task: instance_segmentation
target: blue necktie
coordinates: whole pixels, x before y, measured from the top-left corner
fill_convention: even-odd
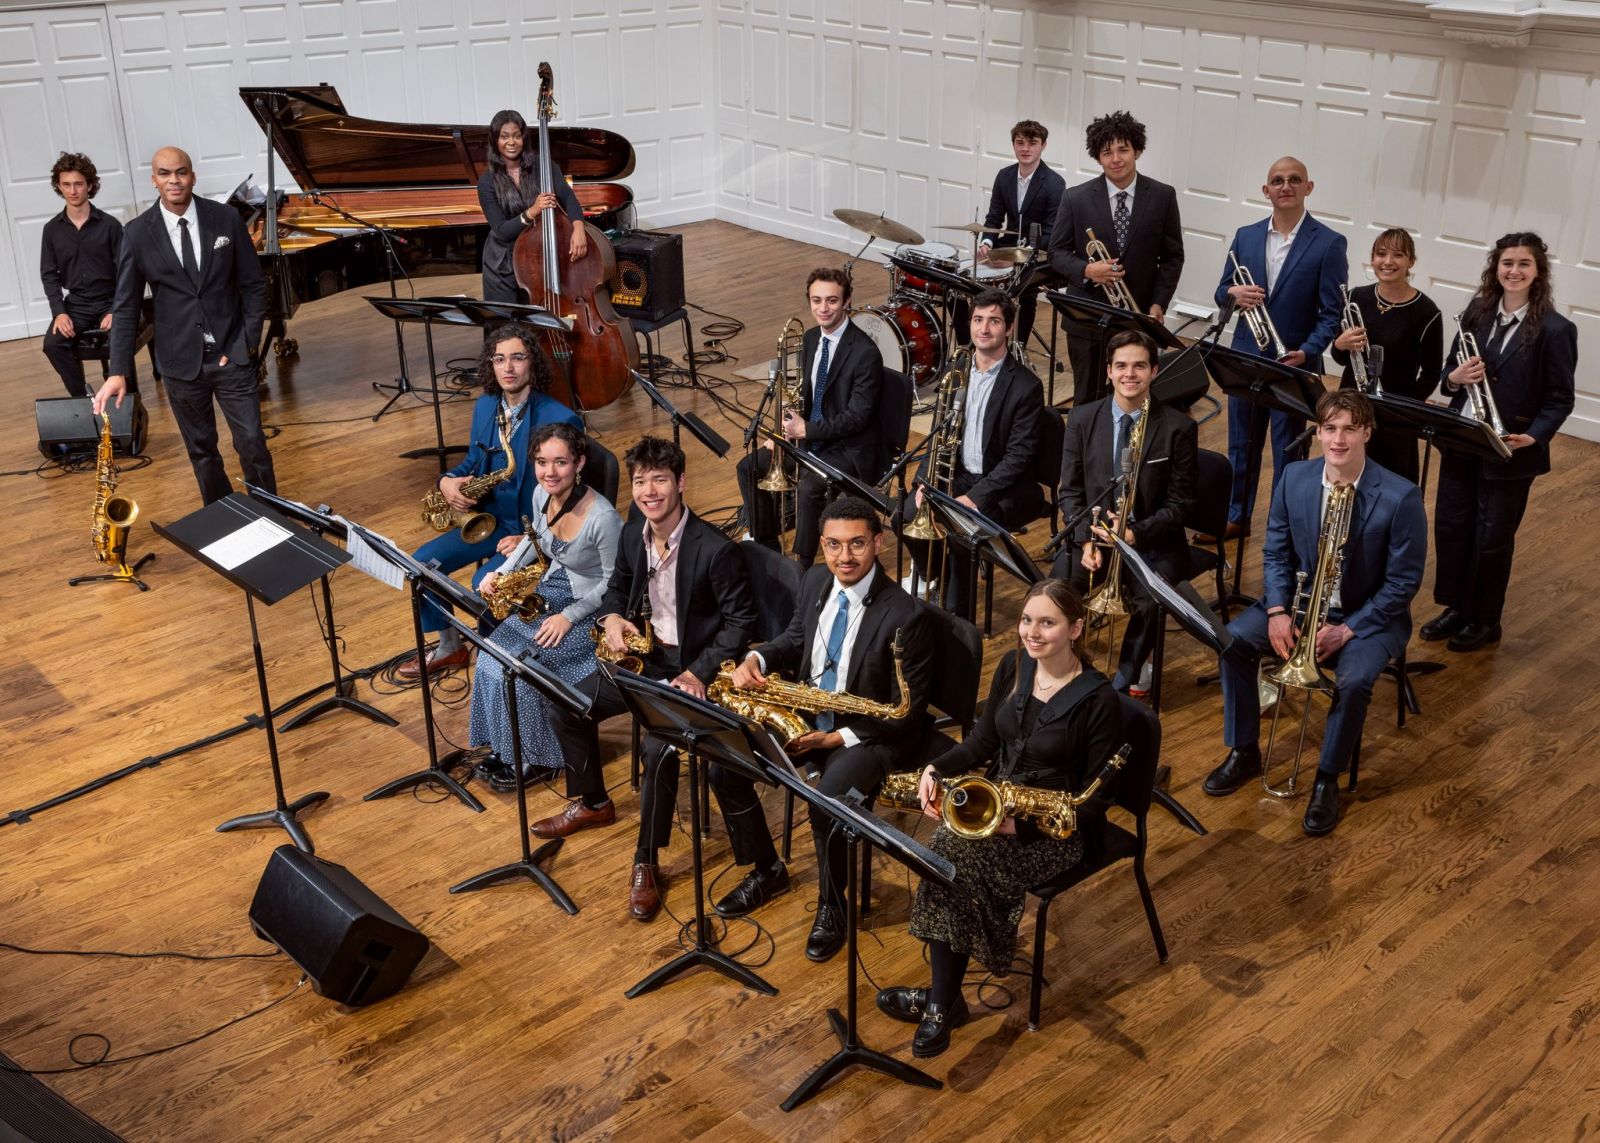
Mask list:
[[[821,340],[821,351],[811,408],[808,420],[813,423],[821,422],[822,418],[822,400],[826,388],[829,363],[829,339],[824,336]]]
[[[819,689],[831,692],[838,689],[838,662],[842,652],[848,626],[848,595],[841,589],[838,593],[838,607],[826,643],[826,660],[819,681]],[[834,727],[835,717],[833,712],[819,712],[815,720],[815,728],[820,731],[831,731]]]

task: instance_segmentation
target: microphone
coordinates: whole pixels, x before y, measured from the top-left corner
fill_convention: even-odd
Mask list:
[[[1028,245],[1037,251],[1041,230],[1041,224],[1036,221],[1029,224],[1028,239]]]
[[[1119,461],[1120,472],[1124,484],[1132,479],[1133,457],[1131,446],[1125,446],[1121,451]]]

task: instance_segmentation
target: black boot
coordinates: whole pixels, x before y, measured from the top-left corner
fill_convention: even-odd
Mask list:
[[[1263,771],[1260,751],[1257,745],[1232,748],[1225,760],[1205,778],[1202,788],[1206,794],[1219,797],[1231,794],[1252,779],[1261,775]]]

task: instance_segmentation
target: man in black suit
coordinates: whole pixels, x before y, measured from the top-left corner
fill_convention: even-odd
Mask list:
[[[881,425],[880,395],[883,388],[882,358],[872,340],[849,320],[850,278],[844,271],[825,267],[812,270],[806,284],[808,304],[817,325],[804,334],[801,361],[803,382],[801,407],[784,409],[783,434],[834,467],[873,484],[887,467]],[[765,445],[741,460],[736,470],[752,540],[781,551],[781,525],[775,500],[755,487],[772,462],[773,446]],[[800,475],[795,504],[796,530],[793,555],[807,567],[815,560],[819,540],[818,519],[826,499],[826,486],[807,471]]]
[[[786,746],[821,772],[818,790],[835,797],[856,789],[872,801],[890,771],[912,768],[922,760],[931,725],[924,711],[934,652],[929,612],[891,580],[877,561],[883,540],[882,524],[872,506],[849,494],[831,503],[822,514],[822,544],[826,565],[811,568],[803,578],[793,619],[784,634],[752,651],[732,674],[735,688],[761,690],[772,672],[783,671],[807,685],[826,691],[839,691],[892,706],[905,699],[906,714],[887,719],[860,714],[818,713],[812,730]],[[742,916],[789,888],[788,871],[778,858],[751,780],[712,766],[712,780],[730,828],[736,863],[753,865],[750,873],[714,907],[722,917]],[[847,937],[843,895],[848,872],[846,844],[826,819],[813,815],[812,829],[819,867],[819,899],[805,954],[815,962],[832,958]],[[896,677],[894,647],[898,634],[903,685]]]
[[[1184,261],[1183,237],[1176,194],[1173,187],[1137,173],[1137,161],[1145,150],[1146,128],[1129,113],[1118,111],[1094,120],[1087,129],[1087,151],[1102,167],[1103,174],[1066,191],[1051,233],[1050,261],[1055,270],[1066,279],[1068,291],[1105,303],[1105,284],[1119,280],[1131,294],[1139,311],[1161,321],[1176,289]],[[1089,337],[1069,335],[1068,349],[1074,375],[1074,407],[1081,407],[1100,395],[1104,365],[1095,361],[1094,343]],[[1114,256],[1112,260],[1089,261],[1087,254],[1089,228]]]
[[[978,252],[979,259],[987,261],[991,250],[1027,244],[1042,252],[1049,250],[1052,228],[1066,187],[1064,177],[1041,161],[1048,138],[1048,130],[1035,120],[1021,120],[1010,131],[1016,163],[1002,168],[995,177],[985,226],[1016,232],[983,237]],[[1025,348],[1034,324],[1038,290],[1058,284],[1058,278],[1047,265],[1034,271],[1019,299],[1016,337]]]
[[[756,623],[755,606],[745,562],[726,535],[692,513],[683,502],[685,458],[681,448],[669,441],[645,436],[625,454],[634,502],[645,519],[642,527],[630,523],[622,533],[615,567],[598,611],[606,641],[615,652],[624,651],[624,635],[637,635],[647,619],[653,628],[653,648],[644,658],[642,672],[702,700],[722,661],[736,657],[748,643]],[[566,837],[582,829],[614,823],[616,810],[607,793],[599,755],[598,723],[627,710],[618,690],[599,669],[576,687],[594,700],[586,717],[558,710],[553,721],[568,769],[568,805],[561,813],[534,823],[532,833],[541,838]],[[659,910],[662,885],[656,854],[670,839],[679,775],[677,754],[648,736],[640,746],[645,772],[640,794],[640,832],[630,886],[630,912],[646,922]]]
[[[112,397],[119,408],[132,367],[139,314],[147,283],[153,291],[155,361],[206,504],[226,496],[233,490],[219,451],[213,400],[222,408],[246,482],[273,492],[277,487],[262,425],[254,351],[259,342],[265,307],[265,281],[254,246],[241,218],[230,208],[193,195],[196,178],[189,155],[176,147],[164,147],[152,159],[152,179],[160,201],[127,225],[120,251],[110,348],[112,374],[95,397],[95,412],[101,412]]]
[[[1149,566],[1169,582],[1178,583],[1193,574],[1184,524],[1193,506],[1198,482],[1197,425],[1187,413],[1147,399],[1158,368],[1156,342],[1138,331],[1123,331],[1108,340],[1110,396],[1074,409],[1067,426],[1061,469],[1060,507],[1067,519],[1091,505],[1103,505],[1108,524],[1096,528],[1092,516],[1084,515],[1051,572],[1084,590],[1095,572],[1101,584],[1111,558],[1101,550],[1116,527]],[[1160,608],[1126,569],[1120,581],[1123,598],[1130,611],[1113,686],[1123,692],[1140,687],[1141,672],[1159,636]],[[1128,469],[1137,466],[1136,492],[1129,521],[1118,521],[1115,513],[1124,493],[1115,483],[1124,469],[1125,449]],[[1148,411],[1139,457],[1132,456],[1129,442]]]
[[[1044,417],[1057,415],[1045,409],[1041,380],[1007,351],[1019,304],[1002,290],[987,290],[974,297],[970,322],[973,351],[970,373],[964,380],[961,435],[954,443],[954,473],[949,495],[1012,530],[1042,516],[1048,508],[1035,470],[1044,430]],[[949,610],[967,617],[972,601],[967,596],[972,561],[963,551],[944,543],[906,539],[919,579],[946,579],[941,601]],[[949,552],[945,568],[930,567],[930,551]],[[901,509],[907,520],[923,500],[920,487],[914,499]],[[921,475],[931,479],[926,460]]]

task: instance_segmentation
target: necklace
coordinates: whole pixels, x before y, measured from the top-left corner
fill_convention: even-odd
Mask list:
[[[1062,678],[1047,682],[1041,673],[1036,670],[1035,689],[1044,692],[1049,692],[1069,682],[1081,673],[1082,668],[1081,661],[1077,669]]]
[[[1421,295],[1420,291],[1413,289],[1411,296],[1402,301],[1397,302],[1389,301],[1383,297],[1382,292],[1375,288],[1374,293],[1375,304],[1379,314],[1385,314],[1392,310],[1404,307],[1416,301]]]

